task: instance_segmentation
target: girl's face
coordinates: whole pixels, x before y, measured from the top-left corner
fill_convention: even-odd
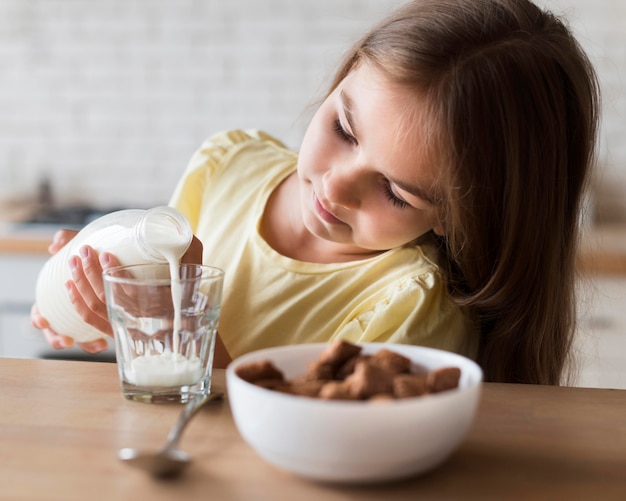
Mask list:
[[[299,155],[298,168],[303,222],[308,231],[319,238],[345,246],[346,252],[361,254],[391,249],[408,243],[432,229],[440,234],[434,202],[436,198],[435,174],[425,145],[429,125],[423,118],[424,101],[408,90],[393,84],[368,64],[359,64],[324,101],[313,118],[305,135]]]

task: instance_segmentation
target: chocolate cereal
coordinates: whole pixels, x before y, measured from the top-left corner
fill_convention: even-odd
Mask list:
[[[364,355],[360,346],[341,340],[333,341],[321,354],[319,358],[308,365],[304,373],[289,380],[285,380],[284,374],[268,360],[253,362],[239,366],[236,371],[237,375],[248,382],[270,389],[295,395],[332,400],[369,400],[382,402],[397,399],[413,398],[458,388],[461,372],[458,367],[444,367],[428,373],[414,366],[408,358],[390,349],[384,348],[372,355]]]

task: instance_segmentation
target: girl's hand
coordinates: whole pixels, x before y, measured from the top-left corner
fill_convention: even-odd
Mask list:
[[[56,333],[55,331],[51,329],[46,319],[41,316],[36,305],[33,305],[31,312],[31,321],[33,326],[39,329],[41,329],[48,343],[55,349],[60,349],[71,348],[75,343],[73,338]],[[106,349],[108,344],[105,338],[89,342],[77,342],[76,345],[78,346],[88,353],[97,353]]]
[[[108,317],[102,276],[102,272],[106,269],[120,265],[119,261],[110,253],[104,252],[99,255],[96,250],[86,245],[79,248],[79,255],[70,256],[69,262],[72,278],[65,283],[70,300],[76,311],[84,322],[90,325],[109,337],[113,337],[113,332]]]
[[[52,241],[48,247],[49,254],[54,254],[57,252],[73,238],[74,238],[79,231],[66,229],[61,229],[55,233]]]
[[[79,249],[79,256],[71,256],[70,261],[70,268],[72,272],[72,279],[66,283],[71,302],[82,319],[87,323],[109,336],[113,338],[113,332],[108,317],[102,275],[102,271],[121,265],[115,256],[105,251],[99,255],[92,247],[84,246]],[[202,243],[194,236],[189,248],[181,262],[196,263],[202,263]]]
[[[71,348],[74,344],[74,339],[70,337],[60,334],[51,329],[48,322],[40,313],[36,304],[31,309],[31,322],[34,327],[41,329],[46,339],[51,346],[56,349]],[[78,232],[74,230],[63,229],[55,233],[52,241],[47,250],[53,255],[57,252],[73,238]],[[91,342],[75,343],[85,351],[91,353],[97,353],[107,348],[107,343],[106,339],[101,339]]]

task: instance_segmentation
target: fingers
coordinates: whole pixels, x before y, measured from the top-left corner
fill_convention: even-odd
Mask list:
[[[82,246],[79,250],[80,260],[74,255],[70,260],[70,267],[72,270],[72,277],[85,300],[96,313],[106,315],[104,291],[102,277],[102,267],[97,252],[89,246]]]
[[[67,280],[66,286],[70,300],[75,309],[79,315],[84,321],[98,330],[109,336],[113,337],[113,332],[106,313],[106,305],[100,303],[96,295],[92,292],[86,294],[87,298],[86,300],[77,284],[74,280]],[[81,280],[81,284],[85,290],[84,286],[85,280]]]
[[[53,239],[48,248],[48,250],[51,254],[55,254],[57,252],[75,236],[78,232],[75,230],[62,229],[62,230],[57,231],[53,237]]]
[[[102,275],[103,270],[121,265],[115,256],[105,252],[99,256],[95,250],[88,246],[84,246],[79,249],[80,258],[74,255],[70,259],[70,268],[72,272],[72,280],[68,281],[66,285],[71,302],[80,316],[85,322],[109,336],[114,336],[108,317]],[[79,343],[80,348],[92,353],[100,352],[108,346],[105,338],[88,343]]]
[[[59,334],[52,329],[48,321],[41,314],[36,304],[31,307],[31,324],[36,328],[41,330],[46,340],[51,347],[58,350],[72,348],[75,344],[74,339],[70,337]],[[106,339],[102,338],[89,342],[82,342],[76,343],[83,350],[88,353],[94,354],[102,351],[108,349],[108,343]],[[102,332],[108,334],[107,330]],[[70,292],[70,297],[72,296],[72,292]]]
[[[71,348],[75,341],[70,337],[61,335],[52,330],[48,322],[40,313],[36,305],[31,306],[31,324],[36,328],[42,330],[44,336],[49,344],[55,349]]]
[[[31,318],[31,323],[35,328],[40,329],[44,329],[49,328],[49,324],[47,320],[43,317],[41,315],[36,304],[31,307],[31,313],[30,320]]]
[[[106,270],[121,265],[121,264],[114,255],[108,253],[104,252],[99,256],[99,260],[102,270]]]
[[[44,336],[51,347],[58,350],[71,348],[75,345],[73,338],[59,334],[50,329],[43,329]],[[75,344],[87,353],[94,354],[105,350],[109,347],[106,339],[102,338],[89,342],[79,342]]]
[[[43,329],[42,331],[46,340],[52,348],[59,350],[62,349],[71,348],[74,344],[73,338],[66,336],[61,335],[57,333],[50,329]]]
[[[80,342],[76,344],[83,350],[88,353],[94,354],[106,350],[108,347],[108,343],[105,338],[101,338],[90,342]]]
[[[202,263],[203,247],[202,242],[194,235],[191,243],[185,254],[183,256],[181,260],[182,263],[200,264]]]
[[[69,261],[72,277],[66,284],[70,300],[80,317],[87,323],[106,334],[112,337],[112,329],[109,322],[105,300],[102,278],[102,267],[97,254],[94,249],[88,246],[82,246],[79,252],[81,257],[72,256]]]
[[[41,329],[46,340],[52,348],[59,350],[62,349],[72,348],[75,344],[73,338],[59,334],[50,328],[48,321],[42,317],[36,305],[31,308],[31,322],[34,327]],[[106,339],[102,338],[91,342],[83,342],[75,343],[83,350],[88,353],[94,354],[102,351],[108,349],[108,343]]]

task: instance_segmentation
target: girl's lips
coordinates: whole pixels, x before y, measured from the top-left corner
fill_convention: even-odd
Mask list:
[[[321,204],[319,200],[315,194],[314,196],[314,206],[317,213],[323,220],[331,224],[344,224],[343,222],[331,213],[326,210]]]

